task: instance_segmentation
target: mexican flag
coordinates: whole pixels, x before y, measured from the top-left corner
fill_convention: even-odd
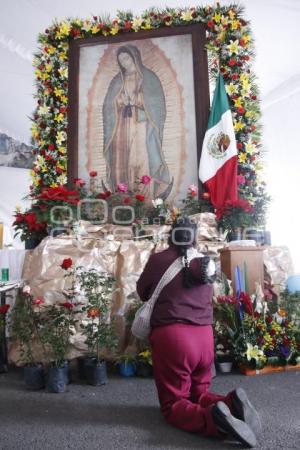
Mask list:
[[[224,84],[223,77],[219,74],[214,94],[212,106],[209,118],[207,130],[204,138],[199,168],[199,178],[209,192],[211,197],[211,202],[216,208],[220,208],[227,202],[231,202],[237,200],[237,149],[231,113],[227,96]]]

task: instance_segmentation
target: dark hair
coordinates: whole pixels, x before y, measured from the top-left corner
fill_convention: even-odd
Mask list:
[[[185,216],[183,216],[176,219],[173,223],[171,231],[169,238],[169,245],[177,248],[178,256],[182,256],[184,264],[183,269],[183,287],[190,288],[197,284],[201,284],[200,276],[196,279],[193,275],[189,267],[189,262],[187,258],[187,250],[192,247],[196,245],[197,237],[197,224],[193,220]],[[206,269],[208,263],[203,265]],[[201,266],[202,269],[202,263]]]

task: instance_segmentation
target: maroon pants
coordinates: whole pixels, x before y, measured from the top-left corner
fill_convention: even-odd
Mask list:
[[[150,340],[152,352],[154,376],[161,408],[163,414],[168,423],[189,432],[196,432],[211,436],[223,436],[216,428],[212,419],[211,410],[213,405],[219,401],[225,402],[231,408],[230,393],[226,396],[218,395],[208,391],[211,384],[211,368],[214,358],[214,350],[213,333],[211,325],[199,326],[178,323],[155,328],[151,332]]]

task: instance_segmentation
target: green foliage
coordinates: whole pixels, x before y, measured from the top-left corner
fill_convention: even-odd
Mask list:
[[[288,316],[292,318],[294,320],[300,325],[300,292],[291,293],[288,289],[285,289],[282,293],[281,291],[279,302],[281,307],[287,312]]]
[[[115,279],[106,273],[100,273],[93,269],[85,270],[81,267],[77,267],[74,272],[75,280],[86,299],[87,303],[81,308],[86,317],[80,325],[82,331],[85,336],[85,343],[87,344],[89,356],[95,356],[99,362],[104,349],[112,349],[116,347],[117,341],[112,325],[110,315],[110,308],[112,296],[115,291],[113,286]]]

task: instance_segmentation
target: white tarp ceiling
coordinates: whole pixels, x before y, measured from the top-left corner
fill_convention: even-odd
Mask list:
[[[300,190],[300,152],[297,135],[299,119],[300,89],[300,43],[298,27],[300,20],[300,0],[244,0],[245,16],[251,20],[253,33],[256,41],[256,51],[257,55],[255,69],[258,76],[261,93],[264,131],[263,138],[263,148],[266,153],[266,176],[270,193],[274,199],[270,212],[270,226],[274,244],[288,244],[293,254],[296,269],[300,272],[300,242],[297,236],[300,213],[298,207],[297,194]],[[182,0],[170,0],[165,2],[150,0],[113,0],[107,2],[96,0],[50,0],[20,0],[16,1],[0,0],[0,97],[1,101],[0,114],[0,131],[20,140],[29,143],[30,116],[35,106],[33,97],[34,83],[32,56],[37,46],[37,35],[51,24],[54,18],[61,19],[67,16],[86,18],[92,14],[99,15],[108,13],[113,17],[117,10],[132,10],[136,15],[151,6],[190,6],[193,2]],[[16,185],[12,179],[9,187],[2,168],[0,174],[0,217],[8,222],[10,213],[23,196],[27,193],[27,170],[17,169],[19,181]],[[221,6],[233,3],[226,0],[220,0]],[[194,4],[208,4],[213,2],[199,1]]]

